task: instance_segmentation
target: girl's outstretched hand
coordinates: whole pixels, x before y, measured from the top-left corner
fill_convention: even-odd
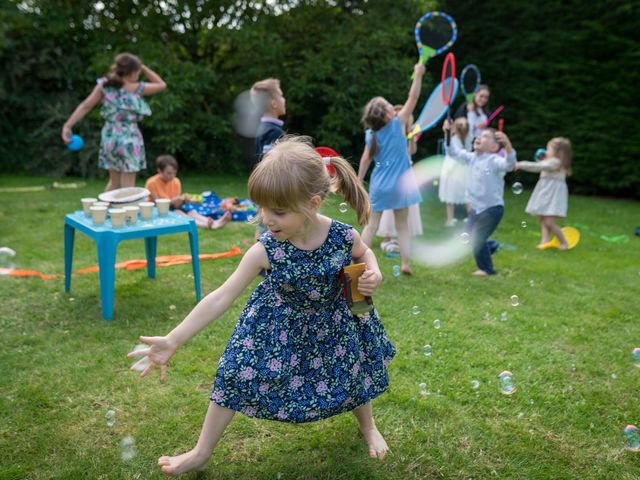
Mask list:
[[[375,291],[376,291],[382,280],[381,273],[378,271],[366,269],[358,279],[358,291],[363,295],[368,296],[372,296]]]
[[[178,346],[167,337],[157,336],[159,337],[151,337],[139,336],[140,341],[150,346],[151,348],[137,349],[129,353],[126,357],[132,358],[145,355],[130,367],[132,371],[137,371],[142,370],[140,377],[141,379],[151,372],[155,365],[159,365],[161,370],[160,375],[161,382],[166,382],[167,370],[167,365],[169,360],[177,350]]]

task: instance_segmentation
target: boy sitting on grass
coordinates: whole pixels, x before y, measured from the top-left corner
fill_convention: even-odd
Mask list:
[[[170,209],[179,214],[189,216],[195,220],[198,227],[209,229],[216,229],[223,228],[231,219],[230,213],[226,212],[222,217],[216,220],[202,215],[193,210],[187,212],[182,209],[183,205],[191,200],[188,194],[181,194],[181,181],[177,178],[178,162],[172,155],[160,155],[156,160],[157,174],[149,178],[146,182],[145,186],[150,192],[150,200],[154,201],[159,198],[170,199]]]

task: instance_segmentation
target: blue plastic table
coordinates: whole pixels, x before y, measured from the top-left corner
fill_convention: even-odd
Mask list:
[[[189,233],[189,238],[196,295],[197,301],[201,300],[199,253],[196,221],[189,217],[169,212],[168,216],[159,217],[156,208],[150,221],[140,221],[136,224],[119,228],[113,228],[109,219],[102,225],[94,225],[91,218],[84,215],[83,210],[65,215],[64,240],[65,266],[65,291],[70,292],[72,263],[75,231],[80,231],[96,241],[97,246],[102,312],[103,319],[112,321],[113,317],[116,252],[118,243],[124,240],[144,238],[147,264],[148,278],[155,278],[156,270],[156,264],[157,236],[182,232]]]

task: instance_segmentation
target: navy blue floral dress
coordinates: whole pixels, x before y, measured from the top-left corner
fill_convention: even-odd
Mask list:
[[[359,318],[351,313],[342,294],[338,271],[352,262],[353,231],[350,226],[333,220],[326,241],[316,250],[300,250],[287,241],[279,242],[268,231],[259,238],[265,247],[272,270],[252,294],[242,313],[228,344],[220,360],[211,398],[218,405],[244,413],[248,416],[297,423],[314,421],[352,410],[383,393],[388,387],[387,366],[396,353],[375,310]]]

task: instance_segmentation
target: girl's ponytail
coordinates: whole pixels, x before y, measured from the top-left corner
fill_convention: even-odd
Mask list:
[[[370,206],[369,196],[359,180],[351,164],[341,157],[327,157],[323,160],[335,168],[336,174],[331,176],[332,182],[332,191],[342,194],[349,205],[356,211],[359,225],[365,226],[369,220],[371,207]]]

